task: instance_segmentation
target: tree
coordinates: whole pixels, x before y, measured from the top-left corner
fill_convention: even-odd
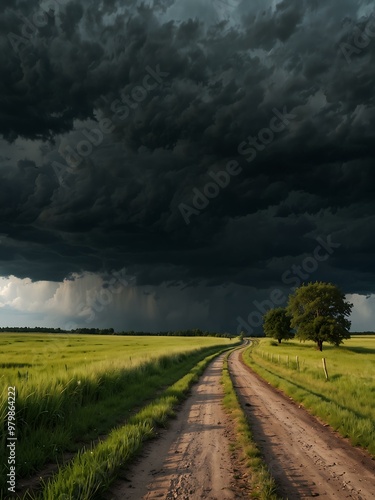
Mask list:
[[[271,337],[278,340],[279,344],[284,339],[286,340],[292,338],[293,334],[291,330],[291,326],[290,317],[286,315],[286,310],[283,308],[276,308],[268,311],[263,317],[264,322],[263,327],[264,332],[267,337]]]
[[[349,330],[352,323],[346,317],[350,315],[353,305],[345,300],[345,296],[335,284],[320,282],[315,282],[299,287],[294,294],[289,297],[289,302],[287,308],[287,312],[291,319],[291,327],[297,329],[296,337],[303,341],[310,340],[316,342],[318,350],[322,351],[324,341],[334,345],[338,346],[343,343],[343,340],[350,338]]]

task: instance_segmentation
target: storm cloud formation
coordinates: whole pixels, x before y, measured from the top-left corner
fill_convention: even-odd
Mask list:
[[[137,278],[138,293],[154,293],[157,308],[159,287],[167,304],[176,292],[187,305],[186,314],[175,315],[180,322],[195,320],[188,311],[193,295],[207,306],[204,318],[197,313],[195,322],[204,321],[203,327],[235,330],[236,316],[250,312],[253,298],[268,296],[269,289],[287,287],[280,277],[314,251],[319,237],[337,242],[337,249],[314,272],[314,279],[333,280],[348,294],[374,294],[374,152],[375,15],[371,1],[338,0],[327,3],[316,0],[208,1],[157,0],[153,2],[77,0],[4,0],[0,7],[0,52],[1,214],[0,275],[60,282],[75,273],[105,273],[124,268]],[[236,175],[223,174],[229,162],[237,165]],[[162,315],[157,326],[163,328]]]

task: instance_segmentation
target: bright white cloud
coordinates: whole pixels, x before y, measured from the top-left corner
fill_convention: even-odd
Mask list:
[[[174,288],[162,286],[151,291],[148,287],[136,286],[135,279],[126,275],[124,270],[106,277],[90,273],[75,275],[59,283],[44,281],[32,282],[29,278],[21,279],[14,276],[0,278],[0,326],[48,326],[69,329],[80,327],[94,328],[111,327],[121,330],[148,330],[179,329],[188,321],[188,326],[199,326],[200,321],[207,323],[210,316],[209,305],[198,295],[194,297],[196,290],[191,288],[182,291],[177,295]],[[194,325],[189,324],[194,318]]]
[[[39,312],[48,310],[46,304],[59,285],[48,281],[43,281],[33,282],[28,278],[24,279],[16,278],[14,275],[7,278],[0,278],[0,308],[9,307],[18,311],[29,312]]]
[[[116,309],[121,305],[118,298],[124,299],[124,292],[126,288],[131,288],[132,282],[121,272],[116,276],[110,276],[106,278],[97,274],[87,273],[76,275],[59,283],[47,281],[39,281],[33,282],[29,278],[21,279],[14,276],[0,278],[0,308],[16,313],[29,314],[31,319],[35,314],[46,319],[47,325],[65,327],[67,322],[73,328],[76,322],[80,326],[95,327],[94,322],[100,322],[101,316],[107,308]],[[8,319],[9,314],[2,315]]]

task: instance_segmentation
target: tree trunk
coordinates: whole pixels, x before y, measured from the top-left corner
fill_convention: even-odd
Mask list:
[[[322,340],[318,340],[317,343],[317,349],[320,351],[322,351],[323,346],[323,342]]]
[[[278,339],[278,343],[281,344],[281,339]]]

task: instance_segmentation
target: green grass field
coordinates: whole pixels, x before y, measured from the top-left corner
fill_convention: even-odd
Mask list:
[[[63,462],[66,452],[75,452],[97,445],[97,440],[114,432],[128,421],[137,412],[190,372],[206,357],[234,344],[227,339],[204,337],[134,337],[83,335],[27,334],[1,333],[0,338],[0,377],[2,390],[0,404],[0,435],[1,451],[0,490],[4,492],[7,469],[6,428],[7,412],[7,388],[16,387],[17,477],[26,477],[41,469],[46,462]],[[134,431],[142,437],[142,424],[138,421]],[[148,423],[147,432],[151,432],[152,425]],[[116,448],[116,435],[112,447]]]
[[[375,456],[375,336],[354,336],[339,347],[324,345],[323,352],[317,351],[314,343],[306,342],[290,341],[279,344],[269,339],[255,340],[252,346],[244,354],[244,361],[262,377],[300,403],[310,411],[351,440],[352,444],[362,446]],[[326,358],[328,377],[327,381],[323,368],[322,357]]]

